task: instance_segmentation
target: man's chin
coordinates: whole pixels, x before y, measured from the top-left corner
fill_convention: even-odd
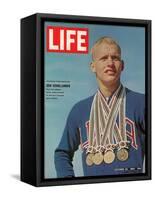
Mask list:
[[[112,77],[109,77],[105,80],[102,81],[108,84],[109,82],[109,84],[113,84],[117,82],[116,77],[110,76]]]
[[[119,81],[120,80],[118,80],[115,78],[110,78],[106,80],[103,80],[102,82],[103,84],[109,86],[115,85],[116,84],[117,85]]]

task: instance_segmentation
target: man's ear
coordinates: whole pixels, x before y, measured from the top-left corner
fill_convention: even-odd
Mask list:
[[[122,65],[122,70],[121,71],[125,70],[124,69],[124,61],[123,60],[121,61]]]
[[[95,67],[95,63],[92,61],[90,64],[91,71],[95,73],[96,71]]]

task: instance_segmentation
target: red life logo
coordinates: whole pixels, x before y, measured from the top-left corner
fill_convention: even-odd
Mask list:
[[[87,54],[88,52],[88,28],[79,28],[63,27],[51,26],[47,26],[46,31],[46,46],[47,52],[51,52],[68,53],[82,53]]]

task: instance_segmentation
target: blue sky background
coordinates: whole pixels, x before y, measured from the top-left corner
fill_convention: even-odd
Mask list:
[[[80,100],[90,96],[96,92],[97,86],[94,74],[90,70],[91,54],[77,54],[55,53],[47,53],[45,48],[45,81],[49,80],[56,81],[71,81],[71,87],[64,89],[65,93],[64,97],[60,98],[57,100],[46,100],[45,103],[45,170],[45,178],[56,178],[56,173],[54,163],[54,151],[60,141],[66,121],[67,116],[70,110],[74,104]],[[100,25],[82,24],[47,22],[45,25],[45,29],[47,25],[59,26],[87,28],[89,29],[89,50],[97,39],[103,36],[108,36],[112,37],[119,43],[122,50],[122,58],[125,64],[125,68],[122,74],[121,80],[124,85],[129,88],[135,91],[143,93],[145,92],[145,29],[141,27],[114,26],[106,25]],[[73,163],[75,172],[77,176],[83,176],[82,166],[81,159],[81,153],[79,149],[75,154],[75,158]],[[45,38],[46,41],[46,35]]]

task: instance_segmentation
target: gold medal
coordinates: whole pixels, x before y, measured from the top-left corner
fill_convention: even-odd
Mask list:
[[[93,157],[92,156],[93,162],[95,165],[100,165],[103,161],[103,154],[100,152],[96,152],[98,153],[95,153]]]
[[[88,153],[86,157],[86,164],[89,166],[93,165],[93,160],[94,154],[92,153]]]
[[[110,150],[106,152],[105,153],[103,158],[105,163],[109,164],[113,162],[115,158],[115,155],[113,151]]]
[[[123,148],[118,151],[117,152],[117,156],[118,160],[122,161],[126,161],[128,159],[129,155],[128,150],[124,148]]]

